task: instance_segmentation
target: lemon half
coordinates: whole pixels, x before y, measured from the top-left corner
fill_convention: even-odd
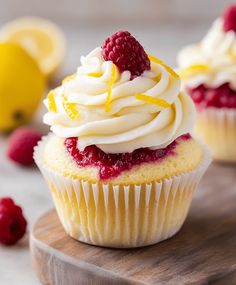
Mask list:
[[[39,18],[31,17],[26,17],[24,18],[20,18],[6,24],[0,29],[0,41],[9,42],[14,43],[19,45],[27,51],[38,63],[42,71],[46,77],[50,77],[54,74],[61,64],[64,58],[65,52],[65,38],[63,33],[58,26],[47,20]]]
[[[40,69],[36,61],[23,49],[19,46],[11,43],[0,43],[0,132],[9,131],[29,121],[34,114],[40,103],[45,90],[45,78]]]

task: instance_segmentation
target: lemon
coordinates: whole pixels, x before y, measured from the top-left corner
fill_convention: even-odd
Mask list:
[[[47,78],[53,75],[62,63],[65,53],[65,39],[63,33],[58,26],[47,20],[39,18],[29,17],[24,18],[20,18],[6,24],[0,30],[0,41],[5,41],[18,44],[26,50],[38,63],[42,71]]]
[[[40,102],[45,90],[45,78],[34,59],[23,49],[19,46],[11,43],[0,43],[0,131],[9,131],[26,122],[33,116]]]

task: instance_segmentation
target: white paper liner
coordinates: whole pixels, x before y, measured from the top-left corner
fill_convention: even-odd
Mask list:
[[[194,133],[195,137],[207,144],[212,152],[213,157],[217,160],[228,162],[236,162],[236,149],[235,145],[236,141],[236,110],[232,109],[222,108],[223,109],[215,108],[209,108],[198,112],[197,116],[196,127]]]
[[[169,179],[164,179],[160,182],[153,182],[149,184],[133,185],[117,185],[107,184],[100,182],[94,183],[87,181],[64,176],[45,165],[41,160],[45,142],[45,138],[35,149],[34,157],[36,162],[47,182],[51,191],[58,215],[65,230],[69,235],[78,240],[86,243],[108,247],[123,248],[127,248],[145,246],[157,243],[174,235],[181,227],[185,219],[192,200],[192,196],[202,176],[211,162],[211,158],[209,153],[205,148],[204,153],[204,157],[200,165],[192,171]]]

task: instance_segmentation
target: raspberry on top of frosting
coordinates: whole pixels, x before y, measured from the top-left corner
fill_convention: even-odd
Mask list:
[[[127,32],[119,32],[114,35],[115,41],[111,41],[111,37],[107,39],[102,47],[96,48],[85,57],[81,56],[81,64],[75,74],[65,79],[61,86],[50,92],[45,102],[48,111],[44,117],[44,122],[51,126],[51,130],[59,137],[68,138],[73,137],[78,139],[77,147],[81,152],[88,146],[94,145],[106,153],[130,153],[139,148],[161,149],[166,147],[182,135],[191,132],[195,117],[195,110],[192,100],[184,93],[180,92],[180,78],[173,70],[159,59],[151,55],[147,55],[139,43]],[[129,47],[131,40],[135,48]],[[124,48],[120,41],[125,41]]]
[[[178,57],[179,72],[182,80],[184,80],[188,87],[195,88],[203,84],[210,88],[217,88],[227,82],[233,90],[236,90],[236,32],[236,5],[232,5],[224,12],[221,18],[216,19],[211,28],[203,39],[198,43],[190,45],[181,50]]]
[[[236,5],[234,4],[232,5],[231,5],[224,11],[223,16],[223,28],[225,32],[231,31],[236,32]]]
[[[127,31],[118,31],[109,37],[105,40],[102,46],[102,54],[103,58],[107,61],[112,61],[118,68],[120,72],[127,70],[129,70],[131,74],[132,78],[139,76],[146,70],[150,70],[150,61],[146,53],[140,43]]]

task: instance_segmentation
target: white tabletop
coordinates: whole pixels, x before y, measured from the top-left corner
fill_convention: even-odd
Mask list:
[[[8,137],[0,136],[0,197],[5,196],[13,197],[15,201],[23,207],[25,215],[29,223],[28,232],[24,239],[20,241],[17,245],[10,247],[0,247],[0,285],[30,285],[39,284],[35,275],[31,267],[30,254],[28,244],[29,231],[38,216],[53,205],[46,184],[38,170],[35,168],[31,169],[23,168],[15,165],[6,159],[5,152]],[[172,27],[151,26],[143,27],[125,25],[125,28],[135,34],[143,44],[145,48],[150,47],[150,52],[163,59],[173,66],[175,63],[175,55],[179,48],[187,43],[201,38],[210,23],[206,23],[196,27],[193,23],[192,26],[182,24],[182,26],[173,25]],[[65,28],[65,32],[68,39],[68,53],[62,70],[59,76],[60,80],[65,75],[74,72],[79,63],[80,56],[87,53],[92,49],[100,44],[106,36],[118,29],[123,28],[122,25],[103,27],[104,26],[96,27],[87,25],[86,28],[80,27],[73,28],[69,27]],[[42,128],[40,113],[35,121]]]

